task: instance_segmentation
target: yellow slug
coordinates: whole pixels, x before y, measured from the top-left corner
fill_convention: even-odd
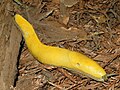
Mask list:
[[[39,40],[31,24],[25,19],[20,15],[18,14],[15,15],[15,20],[20,29],[25,40],[27,46],[31,54],[42,63],[56,66],[66,68],[74,71],[81,72],[90,77],[93,79],[97,80],[98,81],[104,81],[108,78],[107,77],[106,73],[103,68],[94,61],[86,56],[80,53],[73,51],[71,51],[66,49],[50,46],[48,46],[39,41]]]

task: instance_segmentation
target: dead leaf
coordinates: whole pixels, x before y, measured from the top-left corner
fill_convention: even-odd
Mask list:
[[[98,24],[105,23],[107,20],[108,19],[104,16],[106,15],[94,15],[90,14],[90,15]]]
[[[63,24],[67,25],[69,21],[69,17],[67,16],[63,16],[63,18],[62,19],[64,20],[62,20]]]
[[[50,10],[50,11],[40,14],[39,19],[39,21],[49,16],[54,10],[54,9]]]
[[[53,3],[59,4],[60,2],[60,0],[52,0]]]
[[[63,4],[67,7],[71,7],[76,4],[79,0],[59,0],[63,3],[65,3]]]
[[[77,0],[60,0],[60,10],[62,17],[61,16],[63,24],[67,25],[67,24],[69,20],[69,14],[67,8],[67,7],[71,7],[77,3],[79,1]]]
[[[76,38],[76,37],[81,38],[83,38],[87,35],[85,31],[84,30],[72,27],[71,26],[68,30],[67,28],[63,27],[63,25],[55,21],[43,21],[41,22],[37,25],[37,29],[35,30],[39,30],[38,33],[40,35],[37,35],[41,38],[42,36],[43,40],[43,41],[48,42],[56,42],[64,40],[68,40],[72,39],[72,40]]]

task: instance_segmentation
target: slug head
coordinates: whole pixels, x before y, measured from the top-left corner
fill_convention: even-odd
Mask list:
[[[69,55],[70,62],[71,66],[71,68],[77,71],[78,72],[80,72],[98,81],[106,81],[107,80],[107,76],[106,73],[103,68],[94,61],[91,59],[80,53],[75,52],[71,52]]]

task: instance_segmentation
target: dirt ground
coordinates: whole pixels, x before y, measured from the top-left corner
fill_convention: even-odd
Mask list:
[[[24,39],[21,43],[21,48],[20,59],[18,65],[18,71],[19,69],[18,77],[16,80],[16,85],[15,90],[120,90],[120,1],[118,0],[62,0],[22,0],[19,2],[16,0],[14,0],[14,12],[21,14],[24,17],[32,24],[40,40],[47,45],[55,46],[68,49],[71,50],[80,52],[86,55],[94,60],[102,66],[108,74],[115,74],[109,77],[108,76],[108,81],[104,82],[99,82],[92,79],[81,74],[79,75],[73,73],[65,69],[59,67],[55,67],[47,65],[45,65],[37,61],[29,52],[26,45],[24,43]]]

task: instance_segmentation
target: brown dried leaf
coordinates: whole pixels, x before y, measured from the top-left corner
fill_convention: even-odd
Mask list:
[[[42,21],[44,22],[40,22],[38,26],[37,24],[39,30],[41,31],[38,32],[41,39],[41,37],[45,39],[42,41],[49,42],[56,42],[60,41],[65,40],[75,39],[77,37],[78,38],[82,38],[86,37],[87,34],[86,33],[84,30],[71,27],[72,28],[67,29],[64,27],[63,26],[63,25],[55,21]],[[43,33],[43,35],[39,34],[42,33]]]
[[[62,18],[62,21],[66,26],[69,20],[69,14],[67,10],[67,7],[71,7],[77,3],[79,1],[77,0],[60,0],[60,10],[62,16],[64,16],[60,18]]]
[[[60,2],[60,0],[52,0],[53,3],[59,4]]]
[[[49,16],[54,10],[55,9],[50,10],[50,11],[40,14],[39,19],[40,20],[41,20]]]
[[[67,25],[69,21],[69,17],[67,16],[63,16],[63,18],[62,19],[64,20],[62,20],[63,24]]]
[[[63,3],[65,3],[63,4],[67,7],[71,7],[76,4],[79,0],[59,0]]]
[[[90,15],[96,22],[100,24],[101,23],[105,23],[107,21],[107,17],[106,19],[105,15],[91,15],[90,13]]]

